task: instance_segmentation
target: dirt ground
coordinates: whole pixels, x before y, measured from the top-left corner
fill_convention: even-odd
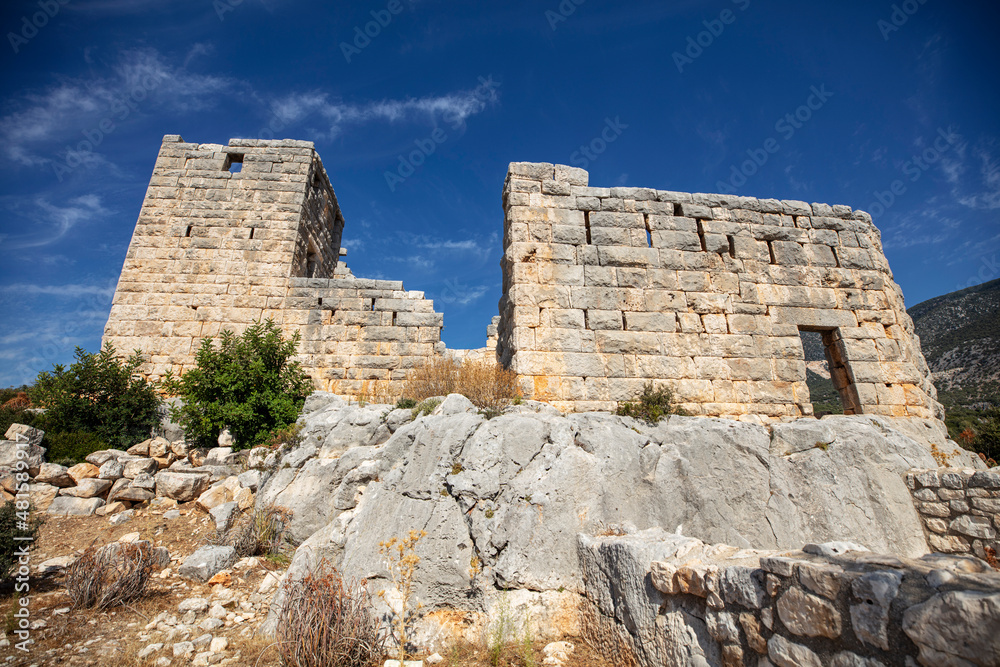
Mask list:
[[[191,659],[170,656],[171,641],[148,626],[164,613],[178,615],[177,603],[192,596],[213,599],[221,595],[241,599],[240,605],[231,608],[239,614],[211,634],[229,640],[224,656],[212,664],[269,667],[281,665],[274,646],[254,633],[266,616],[266,602],[250,605],[263,579],[271,572],[280,577],[287,564],[287,559],[244,559],[231,569],[231,581],[213,586],[179,578],[175,571],[183,559],[210,541],[216,532],[210,517],[192,505],[180,505],[178,518],[166,518],[162,510],[137,510],[133,519],[115,527],[106,517],[47,517],[31,557],[33,569],[50,558],[79,555],[87,546],[108,544],[132,533],[170,550],[171,562],[162,572],[154,573],[144,598],[134,604],[105,611],[74,609],[63,585],[63,572],[31,577],[30,605],[33,644],[26,653],[16,649],[17,636],[12,633],[17,597],[11,585],[0,589],[0,614],[10,645],[0,649],[0,666],[59,665],[82,666],[191,666]],[[544,655],[541,642],[529,647],[509,646],[495,660],[483,645],[457,645],[442,654],[444,667],[541,667]],[[572,639],[575,648],[562,667],[596,667],[610,664],[582,642]],[[137,656],[146,646],[160,641],[166,647],[142,660]]]

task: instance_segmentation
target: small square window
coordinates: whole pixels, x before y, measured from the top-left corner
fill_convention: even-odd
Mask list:
[[[244,156],[244,154],[228,153],[226,158],[223,169],[228,171],[231,173],[237,173],[241,172]]]

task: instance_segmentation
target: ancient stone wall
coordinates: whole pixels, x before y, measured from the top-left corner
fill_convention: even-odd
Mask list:
[[[770,552],[707,544],[680,535],[659,535],[655,529],[619,537],[580,537],[580,555],[592,608],[586,619],[584,635],[612,661],[631,653],[639,665],[707,665],[716,666],[773,665],[780,667],[865,667],[998,664],[1000,657],[1000,574],[979,559],[935,553],[912,559],[873,553],[858,545],[841,542],[805,545],[802,550]]]
[[[1000,470],[980,471],[956,468],[916,470],[907,473],[906,480],[914,499],[914,505],[924,524],[929,546],[935,551],[960,554],[971,553],[980,558],[996,558],[1000,552]],[[987,554],[987,548],[992,550],[992,554]]]
[[[381,381],[384,393],[398,393],[406,369],[439,352],[442,318],[420,292],[406,292],[400,282],[355,279],[340,260],[344,220],[325,170],[311,142],[232,139],[228,145],[186,143],[177,135],[165,136],[120,276],[104,337],[123,353],[139,348],[149,359],[143,371],[155,380],[171,369],[176,374],[190,367],[201,339],[217,337],[223,328],[240,334],[249,324],[271,317],[289,334],[298,331],[303,335],[299,358],[319,389],[358,394],[367,382]]]
[[[832,374],[846,413],[929,418],[942,416],[928,370],[881,247],[880,234],[867,214],[844,206],[631,188],[589,188],[587,171],[544,163],[511,163],[503,191],[504,222],[503,292],[497,357],[520,376],[525,395],[567,410],[613,409],[618,401],[633,399],[648,381],[671,388],[681,407],[690,414],[760,421],[796,418],[812,414],[799,331],[821,332]]]

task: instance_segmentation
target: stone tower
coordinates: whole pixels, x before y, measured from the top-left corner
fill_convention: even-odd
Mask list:
[[[272,317],[288,333],[301,332],[300,360],[318,387],[346,394],[359,393],[371,382],[386,382],[382,390],[395,394],[408,370],[441,351],[440,334],[443,318],[421,292],[404,291],[401,281],[355,279],[340,260],[344,221],[335,193],[312,142],[232,139],[228,145],[186,143],[177,135],[166,135],[163,140],[118,283],[103,339],[124,353],[137,348],[148,357],[144,372],[153,379],[190,368],[201,339],[217,337],[223,328],[240,334],[249,324]]]

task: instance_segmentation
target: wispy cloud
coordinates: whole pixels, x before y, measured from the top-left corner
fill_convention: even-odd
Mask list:
[[[228,77],[194,73],[172,64],[154,48],[122,51],[116,61],[101,74],[62,78],[50,85],[25,92],[9,101],[4,115],[0,117],[0,136],[3,154],[11,163],[33,167],[44,166],[52,162],[56,152],[64,149],[67,142],[73,145],[86,138],[86,131],[94,134],[102,121],[116,125],[145,109],[156,111],[168,110],[181,113],[201,110],[217,103],[221,93],[243,85]],[[83,157],[100,159],[88,150]]]
[[[103,285],[81,284],[46,285],[19,283],[3,287],[3,292],[25,295],[47,295],[68,298],[77,298],[91,295],[111,298],[115,290],[115,284]]]
[[[273,114],[288,124],[298,123],[316,114],[328,124],[327,134],[329,138],[339,135],[345,128],[378,121],[392,123],[424,121],[434,124],[442,121],[460,127],[469,117],[479,113],[498,100],[498,96],[493,87],[482,85],[476,88],[443,95],[395,100],[390,99],[364,103],[351,103],[333,98],[329,93],[318,91],[291,94],[279,99],[272,104]]]
[[[26,235],[9,235],[0,239],[0,247],[11,250],[42,247],[58,242],[62,239],[76,226],[100,216],[105,216],[110,212],[102,205],[100,196],[89,194],[68,200],[65,206],[56,205],[43,198],[34,199],[34,209],[24,213],[24,218],[33,224],[33,229]]]

